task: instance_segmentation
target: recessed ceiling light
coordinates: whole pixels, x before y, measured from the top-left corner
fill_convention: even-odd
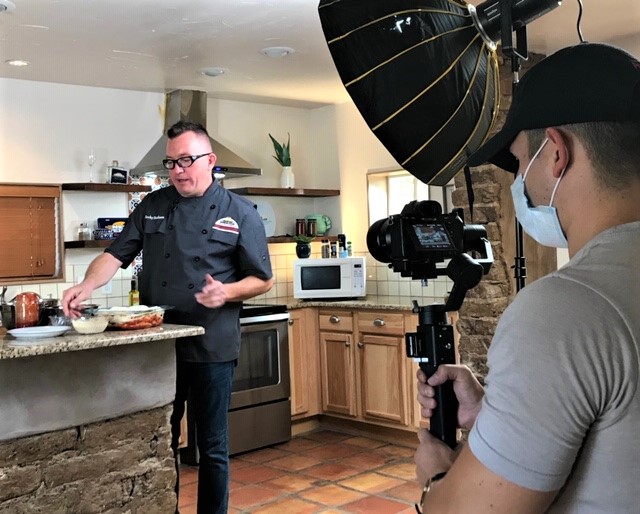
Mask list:
[[[199,71],[204,75],[212,77],[216,77],[224,74],[229,71],[228,69],[221,67],[211,67],[207,68],[204,68]]]
[[[27,66],[31,63],[29,61],[18,59],[15,59],[11,60],[6,60],[5,63],[9,65],[17,67],[22,67]]]
[[[0,12],[6,12],[4,11],[10,12],[14,10],[16,5],[12,2],[8,0],[0,0]]]
[[[286,56],[295,52],[293,48],[281,46],[276,46],[272,47],[267,47],[260,50],[260,53],[272,58],[280,58]]]

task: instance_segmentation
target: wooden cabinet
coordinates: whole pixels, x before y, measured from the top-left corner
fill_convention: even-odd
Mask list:
[[[294,420],[316,415],[321,413],[319,365],[319,353],[317,311],[312,308],[290,310],[289,331],[289,354],[291,393],[291,413]]]
[[[410,387],[408,377],[412,362],[406,358],[404,348],[405,314],[391,311],[349,310],[320,310],[318,318],[320,335],[323,412],[388,426],[407,427],[411,424],[412,412],[408,402]]]

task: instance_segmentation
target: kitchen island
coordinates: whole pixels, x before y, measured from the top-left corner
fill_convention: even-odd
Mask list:
[[[17,339],[6,333],[0,335],[0,483],[0,514],[36,512],[56,513],[125,512],[173,512],[175,508],[175,467],[170,445],[169,417],[175,392],[175,339],[204,333],[203,327],[164,324],[155,328],[127,331],[107,331],[99,334],[81,335],[72,330],[57,337],[41,339]]]

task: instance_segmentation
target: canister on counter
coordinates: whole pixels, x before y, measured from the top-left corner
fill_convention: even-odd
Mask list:
[[[298,218],[297,220],[296,218],[295,231],[295,235],[297,236],[306,234],[306,219],[302,218]]]
[[[323,241],[322,239],[321,254],[322,258],[330,258],[330,254],[331,252],[330,248],[329,241],[328,239],[324,239]]]
[[[336,242],[331,242],[330,251],[330,257],[333,258],[337,258],[338,254],[338,243]]]

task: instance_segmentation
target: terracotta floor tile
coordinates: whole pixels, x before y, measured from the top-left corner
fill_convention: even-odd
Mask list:
[[[353,447],[347,446],[340,444],[324,444],[318,447],[301,452],[301,454],[316,458],[323,461],[326,460],[331,460],[341,458],[346,458],[361,453],[363,450]]]
[[[327,509],[329,510],[322,510],[317,514],[343,514],[346,512],[342,510],[331,509]]]
[[[342,480],[338,483],[340,485],[372,494],[387,490],[402,483],[402,481],[393,477],[389,477],[375,473],[368,473],[364,474]]]
[[[180,465],[180,486],[195,482],[198,478],[198,466]]]
[[[183,506],[179,506],[179,513],[182,514],[197,514],[197,504],[189,504],[191,505]]]
[[[299,471],[310,467],[319,464],[319,460],[311,457],[293,454],[292,455],[278,459],[269,462],[269,465],[273,467],[283,469],[289,471]]]
[[[268,448],[244,454],[238,458],[241,460],[253,463],[265,463],[272,460],[290,455],[290,452],[284,451],[280,449],[274,448]]]
[[[230,492],[229,505],[241,509],[241,510],[251,506],[260,506],[276,499],[279,495],[278,491],[258,485],[248,485],[234,490]]]
[[[349,466],[336,462],[329,462],[331,463],[321,464],[308,468],[302,471],[303,474],[319,479],[330,481],[334,481],[344,479],[358,474],[362,472],[362,469]]]
[[[342,441],[342,443],[362,448],[373,449],[381,447],[387,444],[386,442],[376,440],[366,437],[358,436],[354,436]]]
[[[327,506],[338,506],[361,499],[366,495],[361,493],[335,485],[328,485],[326,486],[314,488],[303,492],[298,495],[302,498]]]
[[[407,508],[407,504],[374,496],[369,496],[348,504],[341,507],[342,509],[354,514],[396,514],[402,512]]]
[[[198,483],[194,482],[183,486],[181,485],[179,489],[179,496],[178,503],[186,505],[191,504],[196,502],[197,498],[197,493]]]
[[[235,470],[241,469],[253,465],[251,462],[244,460],[237,459],[232,457],[230,460],[230,470],[231,474]]]
[[[235,481],[246,484],[254,484],[264,482],[278,477],[284,474],[282,471],[269,467],[261,465],[253,465],[237,470],[233,470],[231,473],[231,478]]]
[[[302,436],[303,438],[324,443],[334,443],[343,441],[353,436],[346,434],[329,430],[321,430],[319,431],[307,433]]]
[[[293,452],[298,452],[306,450],[320,446],[322,443],[318,441],[307,439],[301,436],[296,438],[292,439],[286,443],[278,445],[274,448],[282,450]]]
[[[294,498],[286,498],[277,501],[250,511],[254,514],[315,514],[321,511],[323,507],[301,500]]]
[[[409,481],[410,480],[416,480],[416,464],[412,461],[408,462],[399,463],[383,467],[376,470],[376,472]]]
[[[402,484],[383,491],[384,496],[396,498],[411,502],[417,502],[421,496],[422,488],[416,481],[411,482],[407,481]]]
[[[386,456],[390,457],[399,458],[413,458],[416,450],[408,447],[393,445],[388,445],[376,449],[376,453]]]
[[[318,481],[314,478],[294,474],[287,474],[280,477],[263,483],[263,485],[275,489],[280,489],[287,492],[294,493],[308,489],[313,486]]]
[[[363,471],[371,471],[385,465],[394,460],[393,458],[383,456],[378,454],[374,451],[362,452],[344,459],[340,461],[342,464],[354,467]]]

